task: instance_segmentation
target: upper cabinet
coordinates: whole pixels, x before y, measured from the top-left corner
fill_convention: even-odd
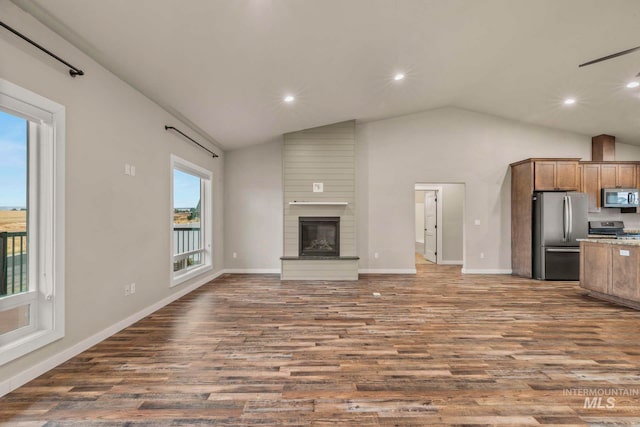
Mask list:
[[[610,164],[600,163],[601,179],[601,188],[635,188],[637,184],[636,175],[637,177],[636,164],[624,164],[620,163],[616,164]]]
[[[580,191],[586,193],[588,196],[588,212],[597,212],[600,210],[601,202],[601,169],[600,164],[588,163],[584,163],[580,165],[582,170],[581,173],[581,182]]]
[[[601,205],[601,189],[606,188],[637,188],[639,184],[638,181],[638,170],[640,166],[635,163],[593,162],[582,162],[580,165],[581,168],[580,191],[588,194],[588,212],[599,212]]]
[[[576,191],[579,189],[578,160],[569,159],[563,160],[540,160],[532,159],[534,164],[534,191]]]

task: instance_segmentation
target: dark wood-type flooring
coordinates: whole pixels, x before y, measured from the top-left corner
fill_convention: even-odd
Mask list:
[[[11,426],[51,425],[139,425],[306,426],[559,425],[640,425],[640,312],[591,299],[573,282],[541,282],[506,276],[460,275],[458,266],[421,265],[417,276],[368,275],[355,282],[280,282],[277,275],[227,275],[204,286],[56,368],[0,400],[0,420]],[[585,393],[601,394],[600,403],[590,397],[585,408]]]

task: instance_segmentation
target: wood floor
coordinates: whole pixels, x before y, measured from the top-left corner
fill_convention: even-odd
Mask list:
[[[175,302],[1,399],[0,419],[8,426],[124,425],[320,426],[547,425],[640,425],[640,312],[591,299],[573,282],[539,282],[507,276],[460,275],[460,266],[422,265],[417,276],[367,275],[357,282],[280,282],[277,275],[226,275]]]

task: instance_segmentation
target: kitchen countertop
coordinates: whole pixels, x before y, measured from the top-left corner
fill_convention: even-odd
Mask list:
[[[619,245],[640,246],[640,240],[627,240],[623,239],[601,238],[587,238],[585,239],[575,239],[579,242],[586,242],[599,243]]]

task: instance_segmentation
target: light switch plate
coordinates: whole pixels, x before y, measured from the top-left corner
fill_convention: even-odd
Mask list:
[[[323,192],[323,183],[313,183],[313,192]]]

